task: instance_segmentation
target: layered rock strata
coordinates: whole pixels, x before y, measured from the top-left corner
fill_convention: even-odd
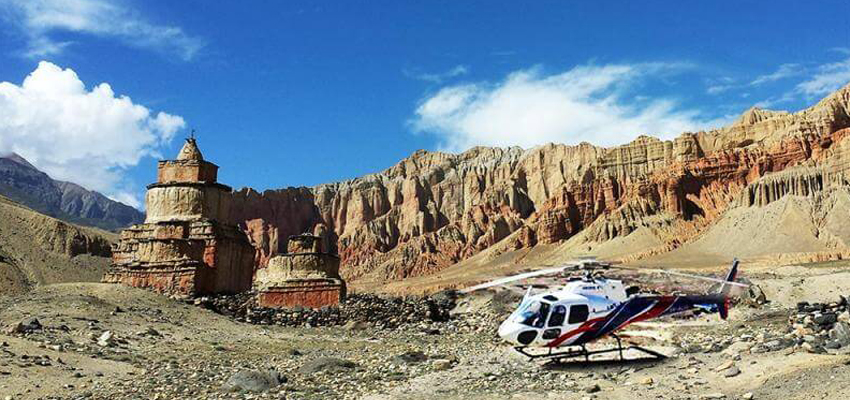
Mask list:
[[[147,217],[145,223],[133,226],[121,232],[120,239],[113,249],[113,263],[103,281],[150,289],[160,292],[187,295],[236,293],[250,289],[253,272],[254,250],[244,233],[235,225],[228,223],[232,196],[230,187],[217,183],[217,165],[204,161],[194,138],[189,138],[175,160],[160,161],[158,167],[158,182],[148,186],[146,198]]]
[[[487,249],[514,250],[562,242],[582,232],[582,241],[606,241],[631,234],[640,228],[651,228],[662,243],[652,252],[670,250],[697,236],[731,206],[743,203],[756,206],[779,194],[804,193],[820,187],[816,179],[784,187],[758,181],[790,167],[820,166],[831,176],[848,168],[846,128],[850,126],[850,85],[808,109],[795,113],[750,109],[729,127],[707,132],[685,133],[673,140],[664,141],[643,135],[625,146],[603,148],[584,143],[573,146],[551,144],[525,150],[518,148],[474,148],[459,154],[420,151],[383,172],[348,181],[309,188],[290,188],[259,193],[248,188],[235,193],[232,220],[244,229],[257,250],[256,263],[261,268],[287,247],[285,238],[321,224],[328,227],[331,244],[342,258],[341,274],[348,279],[383,280],[430,274]],[[748,200],[738,200],[745,192]]]
[[[286,254],[277,255],[269,260],[267,267],[257,270],[254,282],[255,289],[258,293],[257,301],[260,306],[271,308],[282,308],[301,307],[318,308],[337,305],[345,299],[346,286],[339,274],[340,261],[338,256],[325,251],[326,245],[324,236],[304,234],[292,236],[288,239],[288,250]],[[318,234],[323,227],[319,225],[316,230]]]

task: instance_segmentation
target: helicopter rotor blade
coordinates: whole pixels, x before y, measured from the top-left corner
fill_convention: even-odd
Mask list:
[[[621,265],[613,265],[610,263],[601,263],[595,262],[595,259],[581,259],[577,261],[572,261],[559,266],[541,269],[500,278],[469,287],[461,290],[461,293],[468,293],[497,286],[505,285],[516,281],[540,276],[551,275],[570,270],[584,270],[588,271],[605,270],[610,268],[640,272],[653,272],[682,277],[719,283],[740,289],[741,288],[748,288],[750,285],[738,282],[728,281],[722,279],[655,268],[630,267]]]
[[[682,277],[719,283],[737,287],[746,288],[750,286],[749,284],[731,281],[726,281],[722,279],[673,271],[661,269],[619,266],[613,266],[612,264],[611,268],[621,269],[642,272],[653,272]]]
[[[534,277],[555,274],[570,269],[578,268],[579,264],[564,264],[564,265],[518,274],[493,280],[488,282],[483,283],[461,290],[462,293],[468,293],[496,286],[504,285],[513,282],[520,280]]]

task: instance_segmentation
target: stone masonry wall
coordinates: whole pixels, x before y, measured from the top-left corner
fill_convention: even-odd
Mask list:
[[[158,177],[157,181],[162,183],[175,182],[216,182],[217,178],[217,166],[209,162],[190,160],[168,160],[159,162]]]
[[[180,220],[185,221],[204,219],[227,221],[230,216],[232,200],[232,195],[224,187],[205,185],[191,185],[181,184],[179,185],[151,185],[146,196],[147,214],[146,223]]]

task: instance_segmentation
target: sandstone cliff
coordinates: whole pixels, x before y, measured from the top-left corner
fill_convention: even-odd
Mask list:
[[[347,278],[397,279],[433,273],[489,248],[492,258],[509,251],[556,243],[604,243],[640,231],[651,236],[656,248],[636,248],[623,258],[633,259],[672,250],[697,239],[732,207],[761,207],[788,194],[806,196],[823,190],[826,181],[845,186],[850,130],[850,85],[805,110],[795,113],[750,109],[729,127],[709,132],[686,133],[669,141],[643,136],[626,145],[606,149],[584,143],[574,146],[550,144],[526,150],[518,148],[474,148],[460,154],[419,151],[385,171],[348,181],[307,188],[290,188],[259,193],[248,188],[234,193],[233,218],[248,234],[257,251],[257,263],[262,267],[270,256],[284,251],[286,237],[311,230],[318,223],[326,225],[342,259],[342,274]],[[783,173],[791,167],[800,167],[800,171]]]

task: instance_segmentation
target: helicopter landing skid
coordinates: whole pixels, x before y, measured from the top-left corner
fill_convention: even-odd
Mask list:
[[[619,336],[611,335],[617,339],[618,347],[598,350],[588,350],[585,345],[573,346],[563,351],[555,352],[550,348],[548,353],[541,353],[537,354],[526,352],[526,347],[522,346],[515,347],[516,351],[529,358],[530,361],[541,360],[550,360],[556,362],[561,362],[562,360],[575,358],[584,357],[586,361],[590,361],[590,356],[598,354],[603,354],[617,352],[619,355],[619,360],[624,361],[628,360],[624,356],[624,350],[636,350],[649,355],[658,360],[667,358],[667,356],[655,351],[636,345],[623,346]]]

